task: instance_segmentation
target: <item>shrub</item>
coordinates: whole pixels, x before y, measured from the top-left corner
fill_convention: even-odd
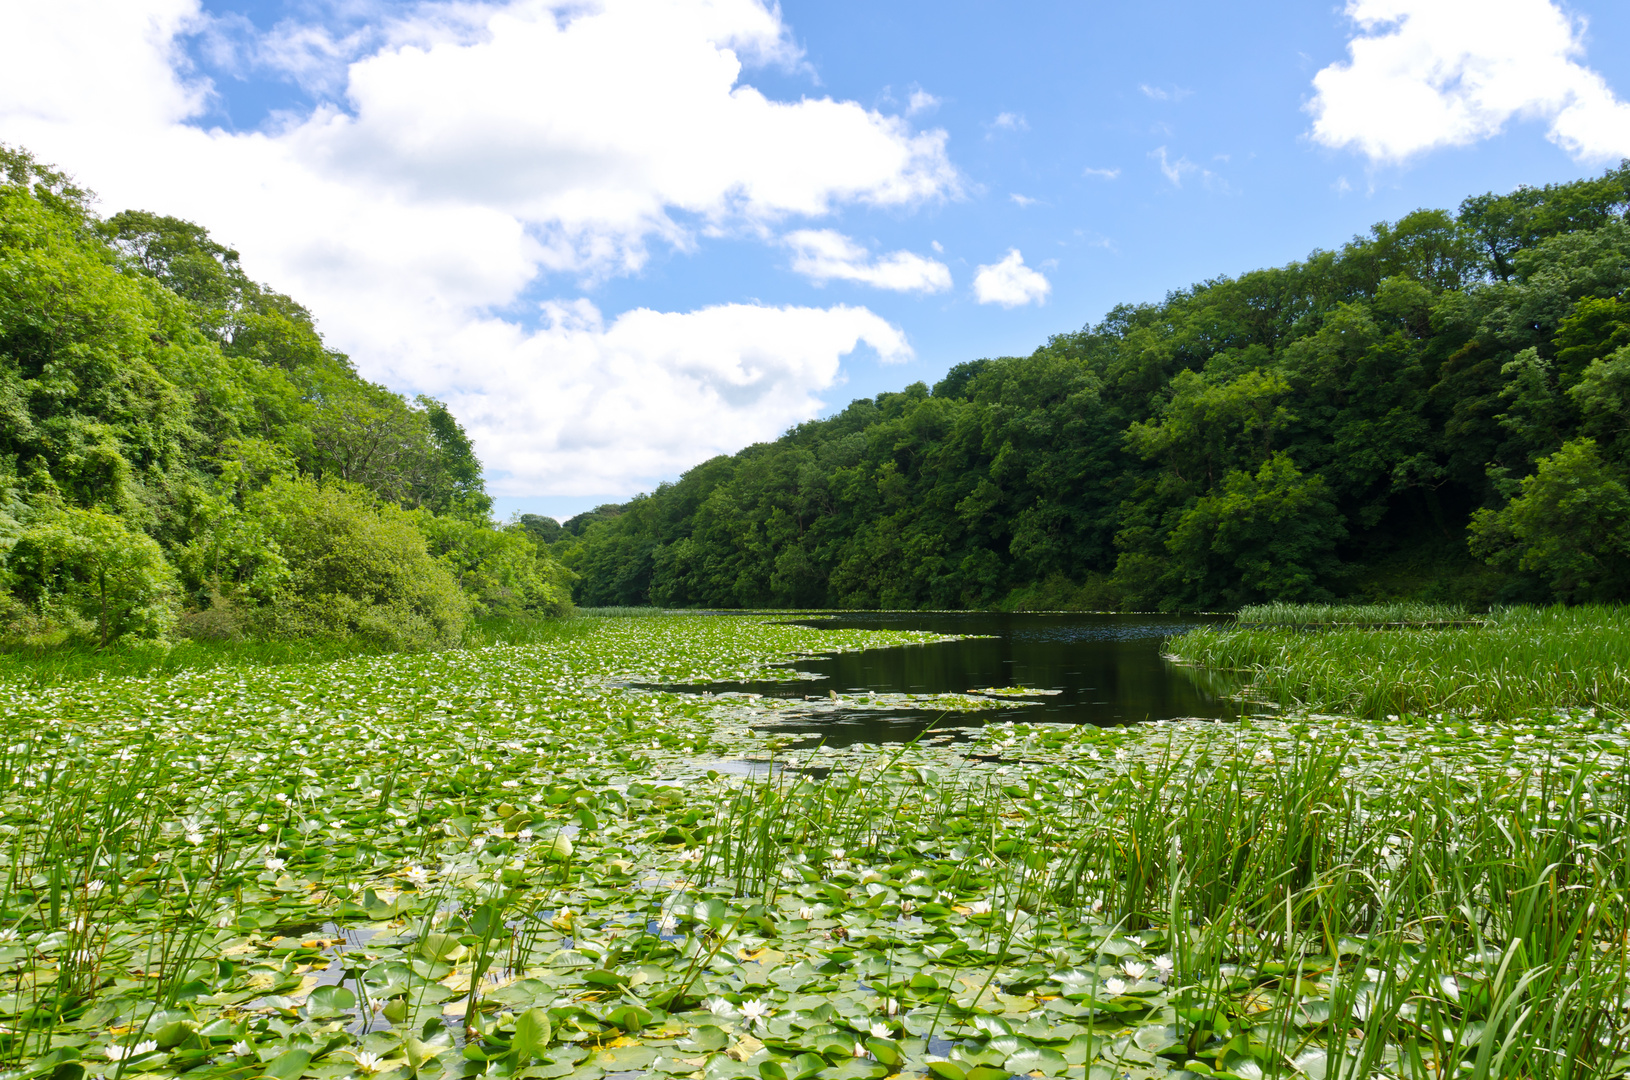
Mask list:
[[[525,613],[563,616],[572,606],[570,584],[574,576],[550,557],[523,526],[497,530],[484,523],[420,511],[415,518],[433,556],[451,572],[480,615],[514,615]]]
[[[358,635],[398,649],[456,644],[467,624],[471,610],[451,572],[429,554],[413,513],[376,501],[362,489],[338,483],[322,484],[303,478],[277,478],[245,498],[243,514],[282,564],[282,572],[249,578],[245,593],[254,606],[251,623],[259,634],[276,637],[341,637]]]
[[[105,645],[126,637],[160,638],[174,625],[179,605],[178,579],[157,542],[142,532],[129,529],[120,518],[96,509],[81,509],[53,501],[27,511],[4,559],[16,598],[12,601],[14,625],[23,625],[28,636],[57,636]]]

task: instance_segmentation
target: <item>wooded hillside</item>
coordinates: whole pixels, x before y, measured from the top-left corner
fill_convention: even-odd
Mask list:
[[[326,346],[304,307],[247,277],[236,253],[190,222],[137,211],[97,218],[88,192],[20,150],[0,146],[0,639],[14,642],[111,641],[123,636],[367,636],[398,647],[456,641],[472,612],[564,610],[569,577],[524,530],[493,528],[479,463],[462,428],[441,403],[422,397],[412,401],[360,378],[346,356]]]
[[[1466,199],[1457,213],[1424,209],[1300,262],[1173,291],[1162,303],[1118,306],[1095,326],[1053,338],[1030,355],[963,362],[939,383],[856,401],[834,417],[801,425],[777,441],[703,463],[654,493],[571,520],[553,549],[580,574],[580,603],[690,606],[1227,608],[1252,601],[1403,597],[1472,601],[1630,598],[1630,297],[1630,161],[1596,179]]]

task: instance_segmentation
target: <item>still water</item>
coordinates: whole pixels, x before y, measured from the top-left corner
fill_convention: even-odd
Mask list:
[[[1173,664],[1162,657],[1162,642],[1168,637],[1219,619],[1187,616],[957,612],[858,612],[793,620],[801,624],[825,628],[925,630],[967,638],[930,645],[887,648],[800,660],[787,666],[822,677],[818,681],[733,683],[683,689],[708,692],[745,691],[783,698],[827,697],[828,692],[938,693],[1012,687],[1052,690],[1058,693],[1011,709],[945,716],[933,711],[836,710],[828,715],[788,719],[776,729],[818,736],[833,744],[897,741],[914,737],[927,726],[967,728],[1007,720],[1114,725],[1180,717],[1222,718],[1237,715],[1238,710],[1224,694],[1228,684],[1210,675]]]

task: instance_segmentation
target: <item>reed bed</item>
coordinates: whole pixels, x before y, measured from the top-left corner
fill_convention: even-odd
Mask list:
[[[1630,709],[1630,613],[1622,606],[1584,606],[1572,608],[1510,608],[1494,610],[1481,625],[1437,628],[1333,628],[1314,631],[1237,626],[1203,627],[1173,639],[1168,646],[1183,662],[1246,674],[1248,698],[1281,706],[1372,718],[1428,713],[1449,713],[1502,719],[1538,715],[1560,709]]]
[[[1300,604],[1283,602],[1243,606],[1236,614],[1238,623],[1248,625],[1326,625],[1371,624],[1375,625],[1457,623],[1472,621],[1473,617],[1465,606],[1422,602],[1396,602],[1377,604]]]

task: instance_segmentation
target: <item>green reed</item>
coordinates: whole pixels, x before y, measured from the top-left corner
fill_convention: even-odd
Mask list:
[[[1236,613],[1239,624],[1260,625],[1432,624],[1466,622],[1474,618],[1463,605],[1405,601],[1371,604],[1305,604],[1278,602],[1244,606]]]
[[[1319,630],[1203,626],[1174,639],[1167,645],[1185,662],[1249,675],[1248,697],[1285,706],[1367,717],[1445,712],[1503,718],[1539,714],[1555,708],[1630,708],[1630,610],[1619,606],[1496,609],[1482,625],[1438,628],[1334,628]]]

